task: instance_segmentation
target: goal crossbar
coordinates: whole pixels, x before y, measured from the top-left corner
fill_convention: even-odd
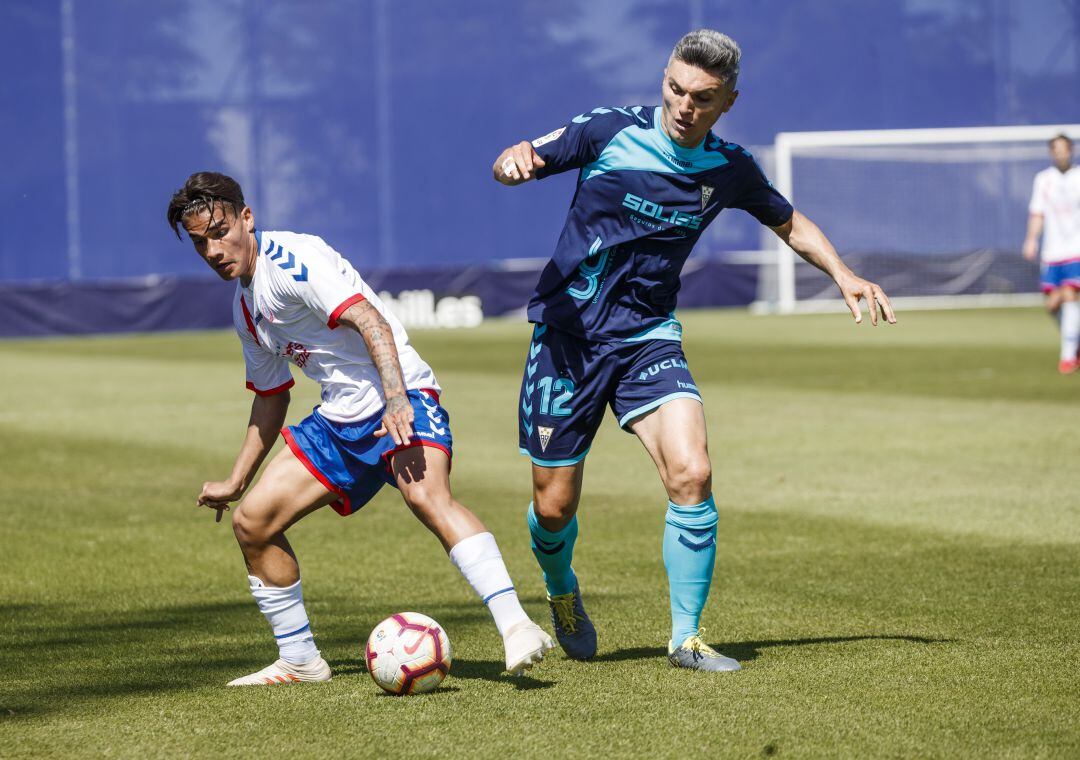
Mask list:
[[[1059,133],[1080,140],[1080,124],[1053,124],[1043,125],[846,131],[782,132],[777,134],[774,145],[775,175],[776,189],[797,207],[797,200],[794,196],[793,158],[797,149],[833,147],[854,147],[904,145],[940,145],[1009,142],[1046,141]],[[776,312],[791,313],[796,310],[795,268],[798,257],[790,247],[777,239],[776,247],[777,289]]]

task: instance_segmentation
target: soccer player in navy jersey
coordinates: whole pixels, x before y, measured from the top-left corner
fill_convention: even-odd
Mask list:
[[[568,656],[586,660],[596,653],[596,631],[584,609],[578,580],[571,566],[585,457],[608,404],[624,429],[638,436],[655,463],[668,495],[662,557],[668,574],[672,625],[668,654],[672,666],[711,671],[739,670],[739,663],[713,650],[700,637],[700,617],[708,595],[714,566],[718,515],[714,501],[702,401],[681,349],[681,326],[674,316],[681,269],[702,231],[725,208],[742,208],[771,229],[798,254],[834,279],[856,322],[861,322],[860,299],[866,299],[871,323],[896,321],[888,298],[879,286],[858,277],[843,263],[821,230],[774,189],[746,149],[715,136],[710,129],[734,105],[741,52],[734,41],[717,31],[702,28],[677,42],[663,75],[661,107],[596,108],[543,137],[511,146],[502,152],[493,166],[495,180],[511,186],[577,168],[577,188],[553,257],[543,271],[528,308],[528,319],[535,325],[525,367],[518,411],[521,450],[533,460],[533,498],[527,516],[533,551],[543,571],[556,635]]]

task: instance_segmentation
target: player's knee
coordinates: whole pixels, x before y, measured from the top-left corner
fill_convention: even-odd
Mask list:
[[[577,506],[576,495],[566,489],[549,489],[534,493],[534,510],[538,517],[545,520],[568,520],[575,514]]]
[[[711,491],[711,483],[712,471],[711,464],[707,456],[699,456],[682,461],[668,469],[667,487],[672,496],[678,498],[679,503],[689,503],[704,500]]]
[[[269,542],[272,536],[267,521],[259,518],[254,510],[246,509],[242,503],[232,514],[232,525],[235,537],[242,547],[251,547],[263,545]]]
[[[447,508],[452,500],[449,490],[440,486],[423,482],[416,482],[403,492],[403,496],[410,509],[418,516],[435,515]]]

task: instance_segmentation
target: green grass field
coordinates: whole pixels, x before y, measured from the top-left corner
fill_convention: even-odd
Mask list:
[[[1077,485],[1080,378],[1057,375],[1055,327],[1037,309],[903,314],[897,327],[854,326],[843,314],[769,319],[732,311],[685,313],[687,355],[705,397],[721,522],[716,577],[704,622],[709,642],[745,663],[742,673],[718,676],[671,670],[663,656],[668,630],[666,586],[660,554],[665,495],[642,447],[607,420],[588,460],[576,564],[601,641],[596,661],[578,664],[555,654],[527,679],[500,676],[502,649],[485,609],[392,489],[347,520],[325,509],[292,529],[318,645],[337,673],[330,684],[226,691],[225,681],[270,663],[277,653],[247,591],[243,563],[228,526],[193,504],[202,482],[228,473],[250,405],[236,336],[223,332],[70,340],[1,341],[0,487],[0,756],[675,757],[1075,757],[1080,755],[1080,499]],[[528,464],[517,452],[516,397],[529,330],[521,323],[494,322],[472,332],[415,332],[414,342],[439,375],[455,428],[455,493],[494,530],[528,611],[547,625],[541,577],[529,550],[523,514],[529,499]],[[451,675],[436,693],[406,699],[383,696],[364,671],[360,646],[377,620],[406,608],[430,614],[446,626],[456,653]],[[318,398],[313,384],[299,381],[289,421],[303,417]]]

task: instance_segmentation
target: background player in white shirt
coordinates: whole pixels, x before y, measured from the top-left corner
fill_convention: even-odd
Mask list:
[[[1054,166],[1039,172],[1035,178],[1029,209],[1027,232],[1023,247],[1023,257],[1033,262],[1039,253],[1041,237],[1041,287],[1046,296],[1047,310],[1058,315],[1061,331],[1061,350],[1058,370],[1064,374],[1075,373],[1080,365],[1077,355],[1080,346],[1080,304],[1077,300],[1077,292],[1080,288],[1080,168],[1072,164],[1073,150],[1072,139],[1061,133],[1048,142]]]
[[[329,504],[344,517],[362,507],[386,482],[397,487],[415,516],[439,538],[454,563],[487,605],[504,640],[507,671],[517,674],[539,661],[554,643],[523,611],[494,539],[476,516],[452,497],[448,480],[452,445],[448,416],[439,404],[439,387],[432,371],[411,346],[404,329],[347,261],[317,236],[257,231],[252,210],[246,205],[239,184],[221,173],[194,173],[170,201],[167,219],[178,236],[182,224],[201,257],[225,280],[237,280],[233,314],[247,369],[247,385],[255,394],[246,436],[228,479],[204,484],[197,503],[217,510],[217,520],[230,503],[243,497],[231,520],[247,566],[251,590],[278,643],[280,659],[267,668],[233,681],[228,685],[255,685],[330,680],[331,672],[314,643],[302,597],[299,566],[284,532],[299,519]],[[283,429],[293,382],[288,365],[292,361],[321,386],[323,403],[300,424]],[[280,431],[288,444],[269,464],[257,484],[243,496]]]

